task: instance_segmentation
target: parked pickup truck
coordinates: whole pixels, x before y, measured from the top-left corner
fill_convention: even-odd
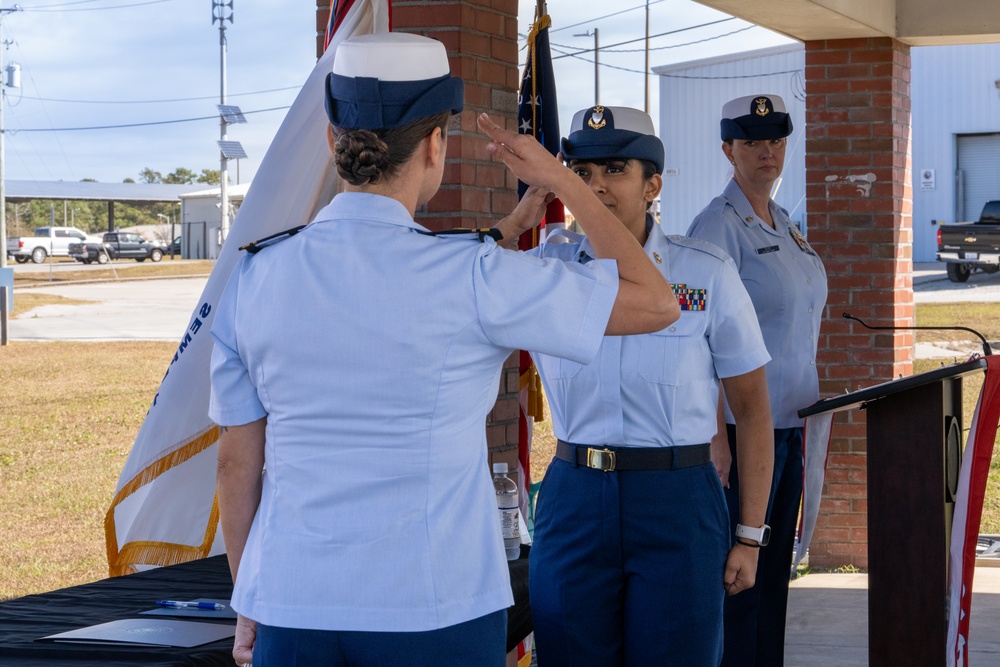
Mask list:
[[[71,243],[86,242],[100,243],[100,237],[87,234],[81,230],[74,227],[40,227],[35,230],[33,237],[7,238],[7,255],[19,263],[26,263],[29,259],[37,264],[44,263],[49,256],[58,257],[65,257],[69,255],[68,249]]]
[[[69,247],[69,255],[78,261],[87,264],[94,262],[104,264],[113,259],[134,259],[140,263],[148,259],[158,263],[162,258],[164,251],[162,245],[146,241],[139,234],[128,232],[110,232],[104,234],[100,242],[72,243]]]
[[[986,273],[994,273],[1000,270],[1000,200],[990,200],[985,205],[977,222],[944,224],[939,227],[937,234],[938,250],[937,259],[946,263],[948,278],[954,282],[966,282],[971,274],[978,269]]]

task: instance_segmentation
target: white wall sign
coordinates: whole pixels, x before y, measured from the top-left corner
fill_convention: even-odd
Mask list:
[[[920,184],[921,190],[935,190],[935,169],[924,169],[920,171]]]

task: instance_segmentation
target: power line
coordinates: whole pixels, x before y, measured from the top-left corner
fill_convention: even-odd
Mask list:
[[[721,80],[753,78],[778,75],[799,73],[804,70],[799,69],[794,70],[787,70],[760,74],[725,76],[695,76],[668,74],[656,74],[665,78],[692,79],[693,80],[710,80],[717,79]],[[617,66],[601,62],[600,66],[627,72],[639,74],[646,74],[641,70]],[[573,57],[588,63],[593,64],[593,60],[581,57],[576,53],[565,53],[562,57]]]
[[[665,32],[650,36],[651,39],[666,36],[710,26],[734,20],[734,17]],[[755,27],[757,26],[753,24],[733,32],[683,44],[673,45],[658,47],[649,50],[661,50],[669,48],[676,48],[689,45],[720,38],[732,34]],[[620,46],[645,40],[645,36],[638,38],[624,41],[609,45],[606,47],[600,47],[601,52],[611,51],[612,47]],[[552,43],[552,47],[560,47],[566,49],[577,48],[572,46]],[[575,53],[586,53],[593,52],[595,49],[579,49]],[[645,49],[630,50],[614,51],[615,52],[633,52],[642,51]],[[565,57],[572,54],[567,54],[553,59],[554,60]]]
[[[688,42],[657,47],[651,47],[648,51],[658,51],[689,46],[707,42],[737,34],[758,27],[752,24],[726,33]],[[635,53],[645,51],[645,49],[609,49],[608,52],[615,53]],[[607,49],[601,48],[602,53]]]
[[[218,96],[210,96],[183,98],[151,100],[78,100],[37,97],[25,95],[21,95],[19,98],[40,101],[66,103],[91,104],[143,104],[200,101],[209,99],[216,100]],[[287,87],[233,94],[227,95],[231,97],[246,96],[301,89],[301,86],[290,86]]]
[[[588,24],[592,24],[597,21],[612,17],[639,9],[645,9],[647,5],[643,4],[606,15],[598,17],[560,28],[554,29],[550,29],[550,34],[560,31]],[[649,7],[664,1],[665,0],[655,0],[649,3]]]
[[[42,5],[41,8],[59,7],[76,5],[83,4],[89,4],[95,2],[100,2],[103,0],[78,0],[74,2],[69,2],[52,5]]]
[[[23,11],[30,12],[76,12],[99,11],[114,9],[127,8],[170,2],[175,0],[148,0],[144,2],[140,2],[121,5],[117,5],[101,7],[96,7],[69,9],[63,9],[76,4],[81,4],[87,0],[82,0],[78,2],[65,3],[54,5],[49,5],[38,7],[23,8]]]
[[[77,131],[96,130],[119,129],[161,125],[191,122],[206,120],[218,120],[219,114],[210,116],[172,120],[102,126],[58,128],[26,128],[14,130],[8,128],[6,131],[13,135],[22,132],[56,132]],[[251,111],[243,111],[244,115],[269,112],[288,109],[291,106],[283,106]]]

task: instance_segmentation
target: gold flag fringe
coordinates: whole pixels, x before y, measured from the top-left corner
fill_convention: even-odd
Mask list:
[[[526,409],[526,413],[536,421],[544,421],[545,417],[544,410],[544,406],[543,391],[539,375],[533,362],[525,372],[520,375],[520,388],[522,392],[527,388]]]
[[[109,576],[119,576],[135,572],[134,565],[139,563],[159,566],[176,564],[206,557],[210,551],[218,528],[219,513],[217,495],[215,496],[201,545],[187,545],[164,542],[146,541],[128,542],[119,549],[115,519],[115,510],[121,502],[165,472],[185,462],[217,442],[219,435],[218,426],[213,426],[187,443],[153,462],[125,484],[116,494],[105,518],[105,532],[109,571]]]

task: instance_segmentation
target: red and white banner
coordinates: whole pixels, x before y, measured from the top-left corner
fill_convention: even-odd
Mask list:
[[[1000,418],[1000,356],[985,357],[987,363],[986,374],[963,455],[952,526],[949,566],[949,621],[947,647],[947,667],[965,667],[968,663],[967,652],[973,578],[975,569],[976,549],[987,480]]]
[[[792,567],[793,573],[806,554],[815,529],[822,495],[834,412],[827,412],[811,416],[805,420],[803,439],[803,496],[800,523]]]

